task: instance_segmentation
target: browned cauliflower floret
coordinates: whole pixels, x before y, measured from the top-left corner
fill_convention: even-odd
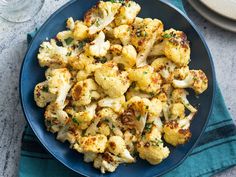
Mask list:
[[[73,37],[75,39],[80,41],[85,39],[88,38],[88,28],[82,21],[76,20],[74,24],[74,27],[72,31]]]
[[[150,164],[154,165],[158,164],[168,157],[170,152],[167,146],[165,148],[163,142],[161,138],[161,133],[155,125],[152,126],[147,126],[146,130],[147,132],[143,137],[141,141],[137,144],[137,150],[139,153],[140,158],[147,160]]]
[[[73,100],[73,104],[77,106],[87,105],[91,103],[92,99],[98,99],[100,96],[98,92],[97,91],[98,87],[96,83],[95,83],[93,79],[85,79],[87,80],[77,82],[73,87],[71,91],[72,98]]]
[[[128,46],[124,46],[122,49],[121,55],[119,56],[114,57],[113,60],[114,61],[117,63],[122,64],[124,65],[125,69],[132,68],[136,63],[137,57],[137,53],[135,49],[132,45],[126,45]]]
[[[119,72],[119,70],[116,64],[111,62],[103,64],[103,67],[97,70],[96,70],[94,75],[95,77],[95,81],[103,88],[105,93],[111,97],[114,98],[122,96],[128,89],[130,85],[130,82],[128,78],[128,73],[124,71],[123,72]]]
[[[172,93],[171,99],[173,103],[182,103],[188,110],[192,112],[196,112],[197,111],[196,108],[193,107],[189,102],[187,98],[188,92],[186,90],[182,89],[174,89]]]
[[[69,52],[67,48],[59,46],[56,45],[56,41],[53,39],[49,42],[43,42],[40,46],[39,53],[37,57],[38,57],[38,60],[41,67],[46,67],[44,66],[51,67],[65,67],[67,64],[68,60],[67,53]]]
[[[171,114],[170,118],[173,120],[179,118],[183,118],[185,115],[185,106],[181,103],[175,103],[171,105],[170,110],[170,116]]]
[[[127,129],[136,129],[136,134],[137,134],[141,135],[144,129],[148,114],[150,108],[149,107],[151,103],[150,100],[149,100],[145,98],[141,98],[136,96],[137,97],[132,97],[127,103],[126,108],[124,112],[120,117],[120,122],[121,122],[123,127]]]
[[[102,30],[114,20],[115,16],[118,12],[118,11],[121,6],[121,4],[119,3],[114,2],[114,3],[107,1],[108,2],[100,1],[99,1],[97,5],[92,8],[85,14],[84,19],[85,24],[89,27],[89,34],[91,35],[96,33],[97,32]]]
[[[48,105],[44,114],[45,120],[45,124],[47,128],[47,130],[53,132],[53,133],[57,132],[69,122],[69,118],[67,114],[63,109],[65,105],[62,108],[61,105],[57,105],[59,104],[54,102]]]
[[[135,81],[137,85],[140,90],[151,93],[155,94],[159,92],[162,81],[160,74],[159,75],[156,71],[155,73],[153,67],[149,66],[145,66],[140,68],[130,70],[129,73],[129,78],[131,81]]]
[[[173,80],[173,86],[176,88],[192,88],[197,94],[201,94],[202,93],[207,89],[208,85],[208,80],[205,74],[202,70],[190,70],[189,74],[187,75],[185,79],[181,80]]]
[[[121,41],[123,45],[127,45],[130,44],[130,38],[131,30],[129,25],[122,25],[120,26],[119,26],[115,28],[114,29],[114,37],[118,39],[120,39],[120,41]]]
[[[98,153],[102,153],[104,152],[106,148],[107,138],[106,136],[101,134],[96,134],[98,135],[91,136],[81,137],[78,139],[78,143],[77,143],[72,147],[79,152],[89,152]]]
[[[107,54],[107,50],[108,51],[110,47],[110,43],[109,41],[105,41],[105,34],[101,31],[95,39],[95,40],[90,43],[89,50],[89,54],[96,57],[103,57]]]
[[[124,139],[119,136],[111,136],[108,141],[107,146],[109,147],[107,147],[109,151],[110,152],[115,155],[120,157],[121,158],[127,163],[131,163],[135,161],[135,159],[131,156],[129,151],[127,150],[126,145]]]
[[[186,141],[188,141],[191,136],[191,133],[189,128],[190,126],[190,122],[192,119],[195,113],[191,113],[190,115],[184,118],[175,120],[171,120],[165,123],[163,130],[164,132],[164,138],[166,142],[173,145],[173,146],[177,146],[177,145],[186,143]]]
[[[70,56],[68,60],[68,64],[75,70],[82,70],[86,68],[86,66],[87,66],[95,62],[94,58],[93,57],[88,55],[85,53],[81,53],[81,54],[74,56]]]
[[[117,98],[113,98],[107,97],[102,99],[98,101],[98,105],[101,107],[108,107],[112,109],[116,112],[118,113],[122,113],[124,108],[123,109],[125,102],[125,98],[126,97],[122,96]]]
[[[85,106],[84,110],[78,111],[76,111],[72,109],[66,109],[66,112],[71,115],[72,119],[72,121],[77,127],[78,128],[82,130],[87,129],[91,122],[95,117],[96,115],[95,109],[96,111],[97,105],[94,103],[91,104],[86,106]]]
[[[67,68],[61,68],[59,69],[48,69],[45,74],[48,82],[48,91],[51,93],[56,95],[56,98],[55,103],[57,103],[60,108],[64,107],[65,101],[68,93],[71,87],[70,78],[71,80],[71,75]]]
[[[34,91],[34,99],[37,105],[37,106],[42,107],[44,107],[49,103],[55,100],[56,99],[56,95],[49,92],[48,85],[48,81],[43,81],[45,82],[42,82],[36,85]]]
[[[153,20],[149,18],[142,19],[138,18],[137,17],[133,25],[133,30],[131,34],[131,44],[135,46],[138,53],[138,55],[136,65],[137,67],[141,67],[147,65],[147,60],[146,62],[147,57],[153,46],[156,40],[158,34],[160,34],[163,30],[163,25],[161,21],[156,19]]]
[[[134,22],[135,18],[140,11],[141,9],[140,5],[133,1],[128,1],[119,9],[119,13],[116,15],[115,22],[117,26],[120,25],[126,24],[130,25]]]
[[[187,37],[184,32],[180,31],[177,31],[173,29],[169,29],[169,30],[164,31],[162,35],[163,38],[163,42],[156,44],[152,49],[149,55],[153,56],[164,55],[171,60],[176,64],[179,66],[187,66],[190,60],[190,51],[189,42],[187,39]]]

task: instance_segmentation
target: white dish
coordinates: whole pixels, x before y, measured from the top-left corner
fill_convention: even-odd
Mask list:
[[[227,30],[234,32],[236,32],[236,21],[225,17],[211,10],[199,1],[193,0],[188,0],[188,1],[193,8],[200,14],[205,18],[216,25]]]
[[[217,13],[219,13],[219,14],[231,19],[236,20],[236,0],[213,0],[215,1],[211,0],[200,0],[201,2],[209,8]]]

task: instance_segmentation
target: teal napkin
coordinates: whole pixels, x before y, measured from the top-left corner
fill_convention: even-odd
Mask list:
[[[236,165],[236,128],[226,107],[220,90],[217,84],[216,89],[216,94],[212,112],[207,127],[198,144],[186,160],[179,166],[162,177],[196,177],[200,176],[205,177],[211,176],[219,172]],[[29,126],[27,125],[23,134],[22,141],[20,162],[19,169],[19,177],[78,177],[82,176],[65,167],[47,152],[41,145]],[[182,10],[183,9],[178,0],[171,0],[175,5]],[[29,43],[34,35],[32,32],[27,39]]]

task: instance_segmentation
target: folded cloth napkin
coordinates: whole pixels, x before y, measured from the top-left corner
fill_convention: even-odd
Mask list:
[[[216,97],[213,107],[212,113],[209,119],[207,127],[198,144],[194,149],[187,159],[179,166],[173,170],[162,176],[164,177],[195,177],[202,176],[204,177],[211,176],[219,172],[236,165],[236,128],[228,111],[225,105],[220,89],[217,84],[216,89]],[[69,169],[64,166],[50,155],[39,142],[29,126],[27,125],[25,130],[23,134],[22,141],[20,162],[19,169],[19,176],[22,177],[77,177],[81,176]],[[183,10],[181,5],[179,4],[179,0],[173,0],[176,6]],[[27,37],[28,42],[30,42],[34,33],[32,33]]]

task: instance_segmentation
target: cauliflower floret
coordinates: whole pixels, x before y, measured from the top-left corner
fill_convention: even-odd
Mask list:
[[[187,99],[188,92],[186,90],[182,89],[175,89],[174,91],[173,89],[172,96],[171,98],[174,103],[180,103],[184,104],[184,105],[188,110],[192,112],[196,112],[197,111],[196,108],[195,108],[191,105]]]
[[[122,115],[120,117],[120,122],[121,122],[123,127],[125,128],[132,129],[136,129],[136,133],[140,135],[143,132],[147,118],[148,113],[149,109],[150,102],[149,100],[145,98],[141,98],[136,96],[136,97],[131,98],[127,103],[126,109]]]
[[[109,125],[108,125],[105,123],[101,123],[101,124],[98,129],[99,133],[105,135],[105,136],[109,136],[111,132],[110,129]]]
[[[143,92],[136,88],[132,88],[130,87],[128,91],[126,93],[126,100],[129,100],[133,97],[137,96],[141,98],[151,98],[152,96],[153,95],[149,94]]]
[[[121,6],[121,3],[118,3],[114,2],[114,3],[107,1],[108,2],[100,1],[99,1],[97,5],[92,8],[85,14],[84,19],[85,24],[89,27],[89,34],[92,35],[96,33],[97,32],[102,30],[114,20],[115,16],[118,12]]]
[[[166,83],[171,83],[173,80],[174,79],[176,66],[172,61],[165,57],[161,57],[163,58],[158,58],[153,61],[151,65],[154,69],[155,71],[159,72],[164,79]]]
[[[36,85],[34,91],[34,99],[37,105],[38,106],[42,108],[46,106],[49,103],[55,101],[56,97],[56,95],[49,92],[48,85],[48,81],[43,81],[45,82],[42,82]]]
[[[75,23],[73,18],[71,17],[69,17],[66,22],[66,27],[71,30],[73,30],[75,26]]]
[[[91,56],[84,54],[86,53],[81,53],[81,54],[74,56],[70,56],[68,61],[68,65],[69,63],[71,67],[76,70],[82,70],[86,68],[86,66],[87,66],[95,62],[95,59]]]
[[[85,152],[84,155],[84,161],[88,163],[91,162],[93,162],[97,156],[97,153],[89,152]]]
[[[110,47],[110,43],[109,41],[105,41],[105,34],[101,31],[95,39],[95,40],[91,42],[89,48],[89,52],[92,56],[99,57],[103,57],[107,54],[107,50],[108,51]]]
[[[104,134],[98,129],[101,128],[97,125],[104,121],[104,123],[108,124],[108,125],[112,130],[114,133],[122,136],[122,132],[117,128],[117,122],[116,120],[118,116],[112,109],[108,108],[103,108],[97,112],[97,117],[95,117],[93,121],[87,129],[85,133],[86,137],[88,135],[94,135],[98,132],[101,132],[99,133]]]
[[[148,132],[143,136],[142,140],[138,143],[137,148],[137,150],[139,153],[140,158],[145,159],[151,164],[154,165],[158,164],[168,157],[170,152],[168,148],[169,147],[164,147],[163,141],[161,139],[161,133],[155,125],[154,124],[151,128],[149,127],[148,127],[149,132]]]
[[[134,162],[136,160],[129,154],[131,153],[127,150],[125,142],[120,136],[111,136],[108,141],[108,147],[107,147],[109,151],[110,152],[115,155],[123,159],[125,162],[130,163]]]
[[[44,66],[51,67],[65,67],[67,64],[68,60],[67,56],[66,56],[68,52],[69,52],[67,48],[59,46],[56,45],[56,41],[53,39],[49,42],[43,42],[40,46],[39,53],[37,57],[38,57],[39,63],[41,67],[46,67]]]
[[[112,44],[114,45],[111,45],[110,49],[109,49],[112,54],[112,55],[116,56],[121,54],[123,47],[121,45],[117,44]]]
[[[118,113],[122,113],[123,111],[123,106],[125,102],[125,97],[123,96],[116,98],[111,98],[107,97],[102,99],[98,102],[98,105],[101,107],[108,107],[112,109],[116,112]]]
[[[119,165],[119,164],[124,163],[131,163],[134,161],[130,162],[130,159],[128,159],[116,156],[108,152],[106,152],[103,154],[98,155],[96,159],[94,161],[94,167],[101,170],[101,173],[105,173],[106,171],[110,172],[114,172]]]
[[[69,30],[65,31],[63,31],[58,33],[56,37],[56,39],[57,39],[62,42],[63,46],[65,46],[70,45],[73,41],[73,36],[71,31]]]
[[[149,116],[160,117],[162,110],[162,103],[159,99],[155,98],[153,98],[150,102],[148,110],[149,110]]]
[[[188,141],[191,136],[191,133],[189,128],[190,126],[190,122],[192,119],[195,113],[189,113],[191,114],[186,117],[181,119],[173,120],[171,120],[165,123],[163,130],[164,132],[164,138],[166,142],[173,145],[173,146],[177,146],[177,145],[186,143],[186,141]]]
[[[189,42],[187,39],[187,37],[184,32],[180,31],[177,31],[173,29],[169,29],[169,30],[164,31],[162,35],[163,39],[163,42],[156,44],[152,49],[149,55],[152,56],[164,55],[171,60],[176,64],[179,66],[187,66],[190,60],[190,51]]]
[[[48,105],[44,114],[45,120],[45,124],[47,128],[47,130],[53,132],[53,133],[57,132],[69,122],[69,118],[67,114],[63,109],[65,105],[62,108],[61,105],[57,105],[59,104],[54,102]]]
[[[80,137],[78,140],[78,143],[77,143],[72,147],[79,152],[83,153],[85,152],[102,153],[104,152],[106,148],[107,138],[106,136],[101,134],[96,134],[98,135],[84,137]]]
[[[115,160],[119,159],[117,158],[119,157],[116,157],[110,153],[106,152],[103,154],[99,154],[96,159],[95,157],[94,163],[94,167],[98,169],[100,169],[101,173],[105,173],[106,171],[110,172],[114,172],[119,165],[119,162]]]
[[[161,21],[156,19],[153,20],[149,18],[147,18],[140,20],[141,19],[135,20],[135,21],[133,25],[133,30],[131,34],[131,44],[135,46],[138,53],[136,65],[137,67],[141,67],[147,65],[147,60],[146,62],[147,57],[153,46],[155,42],[157,37],[163,30],[163,25]]]
[[[71,114],[72,118],[72,122],[76,124],[78,128],[83,130],[87,128],[88,128],[88,127],[93,119],[94,119],[96,113],[95,112],[95,111],[97,107],[98,106],[94,103],[91,104],[86,106],[85,105],[85,110],[77,112],[72,110],[73,111],[66,109],[67,113]]]
[[[79,70],[76,76],[76,80],[78,81],[82,81],[87,79],[88,77],[93,75],[95,71],[95,70],[99,69],[102,65],[101,63],[98,63],[94,64],[89,64],[86,66],[85,67],[83,70]]]
[[[161,75],[155,72],[154,71],[153,67],[149,66],[145,66],[140,68],[130,70],[129,73],[129,78],[131,81],[135,81],[139,89],[146,92],[157,94],[160,90],[160,86],[162,82]]]
[[[57,103],[59,107],[63,108],[64,106],[67,95],[71,87],[70,78],[71,80],[71,75],[67,68],[61,68],[59,69],[48,69],[46,72],[46,77],[48,81],[48,88],[49,92],[56,95],[56,98],[55,103]]]
[[[140,5],[133,1],[126,1],[126,3],[119,9],[119,13],[116,15],[115,22],[117,26],[120,25],[126,24],[130,25],[134,22],[135,18],[140,11],[141,9]]]
[[[79,40],[80,40],[80,41],[85,39],[88,38],[88,28],[82,21],[76,20],[78,21],[75,21],[73,30],[72,31],[72,32],[74,39]]]
[[[192,88],[197,94],[201,94],[202,93],[207,89],[208,85],[208,80],[205,74],[202,70],[190,70],[189,74],[188,74],[184,80],[173,80],[173,86],[176,88]]]
[[[178,118],[183,118],[185,115],[185,106],[181,103],[175,103],[171,105],[170,109],[171,119],[174,120]]]
[[[115,63],[109,63],[111,62],[103,64],[103,67],[97,70],[96,70],[94,75],[95,77],[95,81],[103,88],[105,93],[107,94],[112,98],[114,98],[122,96],[128,89],[130,85],[130,82],[128,78],[128,73],[125,71],[119,73],[119,70]]]
[[[100,96],[98,92],[96,91],[98,88],[97,84],[95,83],[93,79],[85,79],[87,80],[77,82],[74,86],[71,91],[72,98],[73,100],[73,104],[77,106],[87,105],[91,103],[92,99],[96,99],[100,98]]]
[[[130,38],[131,30],[129,25],[122,25],[120,26],[119,26],[115,28],[114,29],[114,37],[118,39],[120,39],[120,41],[121,41],[123,45],[128,45],[130,42]]]
[[[126,69],[128,68],[132,68],[136,63],[137,55],[137,53],[135,49],[132,45],[126,45],[128,46],[124,46],[122,49],[121,55],[119,56],[114,57],[113,60],[114,61],[117,63],[123,64]]]

